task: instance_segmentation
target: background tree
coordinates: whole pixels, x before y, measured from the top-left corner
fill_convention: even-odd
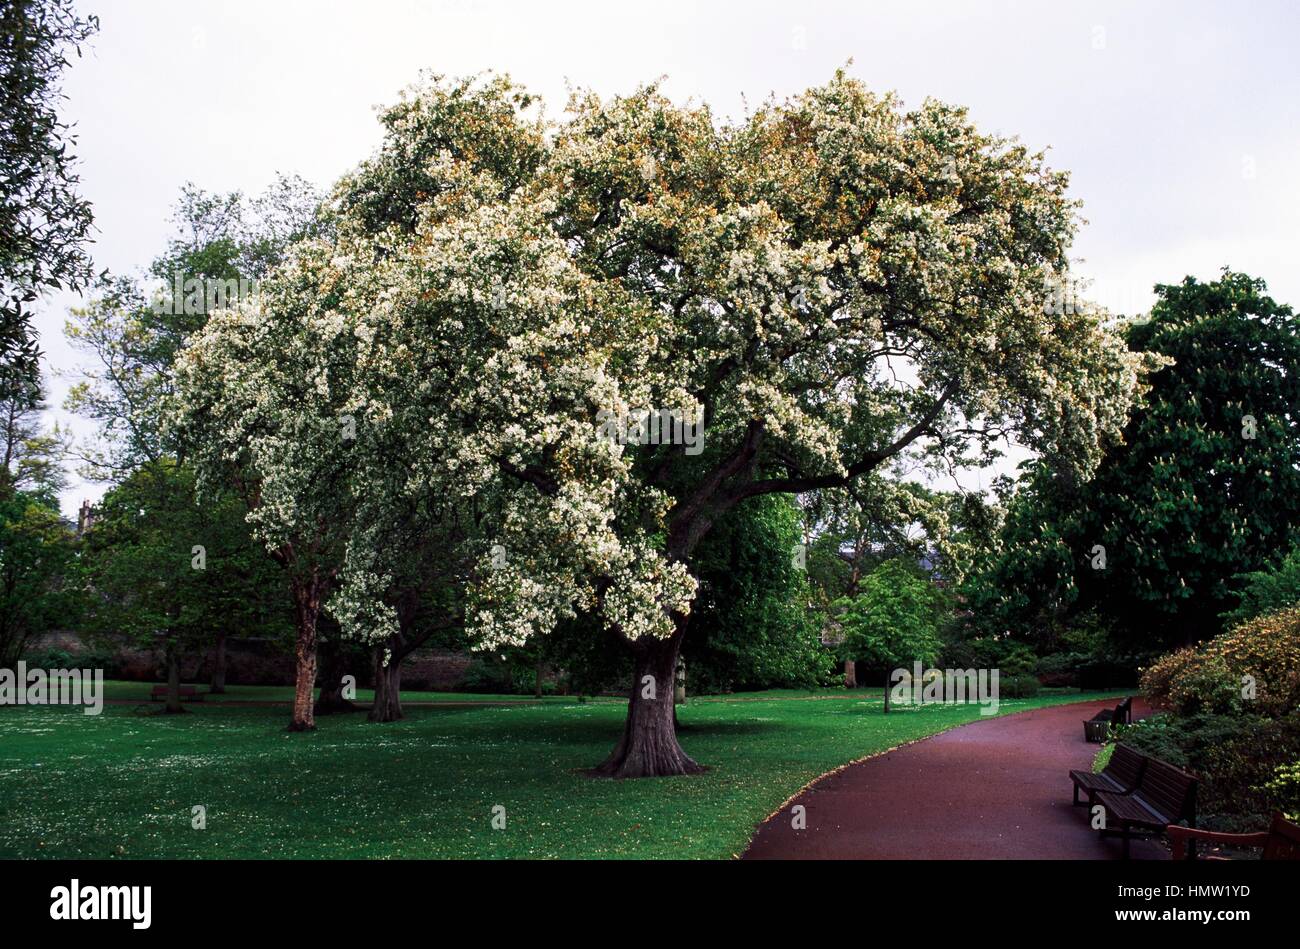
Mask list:
[[[319,196],[300,178],[281,176],[265,193],[251,199],[238,192],[214,195],[190,184],[184,188],[173,217],[177,233],[144,274],[105,278],[86,307],[74,309],[65,326],[65,336],[90,359],[81,379],[70,387],[64,407],[98,424],[98,437],[80,449],[85,475],[94,480],[119,480],[138,468],[178,454],[184,448],[170,439],[164,425],[164,407],[173,393],[175,360],[192,335],[206,323],[214,309],[234,304],[240,294],[251,295],[275,261],[293,241],[316,231]]]
[[[12,391],[0,400],[0,497],[16,489],[34,490],[57,494],[67,483],[63,463],[70,442],[56,423],[48,432],[41,423],[46,404],[39,385],[28,385],[20,391]]]
[[[173,462],[143,467],[106,493],[84,538],[82,562],[88,596],[86,628],[93,637],[157,652],[167,672],[167,711],[181,711],[179,690],[182,661],[215,645],[218,653],[227,635],[284,638],[289,628],[288,602],[281,573],[250,538],[239,499],[227,493],[218,504],[196,505],[192,471]]]
[[[1160,286],[1150,319],[1127,325],[1130,348],[1157,354],[1166,364],[1151,377],[1148,398],[1125,426],[1123,446],[1109,453],[1089,482],[1059,476],[1039,464],[1026,473],[1009,507],[999,555],[972,593],[972,610],[994,631],[1050,637],[1076,616],[1091,611],[1108,618],[1122,641],[1147,650],[1212,637],[1222,628],[1222,615],[1236,605],[1246,574],[1279,560],[1300,536],[1300,442],[1300,326],[1290,308],[1268,298],[1264,282],[1226,270],[1219,280],[1203,284],[1188,276],[1181,284]]]
[[[12,668],[34,636],[69,625],[77,619],[79,603],[75,556],[76,540],[73,528],[60,516],[56,494],[46,489],[33,490],[13,490],[0,494],[0,667]]]
[[[42,429],[40,416],[44,406],[38,383],[28,383],[25,391],[10,390],[0,398],[0,450],[4,451],[0,472],[0,667],[12,667],[33,637],[58,628],[66,628],[76,620],[79,608],[75,534],[59,512],[58,493],[67,483],[62,464],[66,441],[56,426],[51,432]]]
[[[1079,570],[1082,600],[1126,621],[1124,632],[1153,631],[1166,642],[1192,642],[1221,632],[1220,614],[1235,604],[1241,584],[1236,575],[1265,566],[1300,538],[1300,328],[1292,309],[1268,298],[1263,281],[1226,270],[1218,280],[1206,284],[1187,277],[1180,285],[1160,286],[1150,319],[1129,328],[1130,347],[1163,355],[1170,363],[1152,377],[1149,397],[1125,429],[1125,451],[1112,453],[1086,489],[1089,502],[1080,537],[1083,556],[1091,550],[1088,540],[1106,546],[1106,570]]]
[[[833,606],[839,599],[857,597],[862,579],[885,560],[901,556],[916,565],[935,561],[946,536],[945,507],[950,503],[944,496],[896,476],[879,474],[859,479],[851,488],[824,490],[808,500],[806,508],[812,542],[807,551],[808,572],[822,628],[834,636],[842,635],[832,620]],[[840,652],[845,687],[858,686],[856,671],[857,657]]]
[[[810,607],[810,592],[805,571],[806,557],[801,556],[803,513],[791,497],[774,495],[736,509],[725,517],[700,547],[697,565],[700,588],[689,621],[690,636],[682,652],[689,683],[699,692],[823,685],[831,671],[831,656],[819,639],[820,628]]]
[[[86,307],[73,310],[64,330],[70,341],[92,359],[81,380],[70,388],[65,407],[97,423],[97,437],[77,449],[86,477],[114,482],[152,514],[148,524],[123,521],[100,532],[98,550],[109,556],[104,538],[114,536],[130,547],[141,571],[165,561],[169,566],[160,578],[185,596],[193,620],[160,625],[149,598],[137,595],[135,581],[141,578],[128,563],[100,575],[98,582],[117,589],[110,612],[144,643],[160,629],[169,629],[174,672],[183,653],[212,646],[212,688],[224,690],[226,644],[230,637],[257,633],[257,621],[244,631],[237,622],[262,612],[267,589],[287,596],[287,585],[266,571],[267,552],[249,534],[241,485],[230,481],[211,483],[202,498],[186,461],[185,445],[174,438],[165,425],[165,409],[174,389],[174,365],[179,353],[215,310],[254,296],[257,284],[290,243],[315,231],[318,197],[302,179],[282,176],[262,194],[251,199],[240,193],[214,194],[187,184],[175,211],[176,235],[144,275],[106,279]],[[220,572],[177,575],[173,561],[195,544],[206,545],[198,530],[224,552]],[[224,619],[219,611],[194,611],[195,583],[210,581],[209,600],[238,599],[237,580],[250,584],[242,595],[248,610],[236,607]],[[126,615],[136,609],[144,612],[133,619]]]
[[[837,602],[837,622],[844,637],[838,648],[842,655],[863,661],[885,685],[884,711],[889,712],[890,674],[897,668],[909,668],[917,661],[928,667],[937,660],[943,644],[942,633],[944,625],[950,620],[951,606],[945,593],[912,563],[896,558],[884,561],[862,580],[860,593]]]
[[[82,289],[92,277],[91,264],[85,249],[92,223],[91,205],[78,196],[70,127],[59,119],[60,79],[70,53],[80,54],[81,45],[99,28],[96,16],[78,17],[72,0],[0,0],[0,333],[0,398],[10,400],[39,386],[39,352],[27,307],[44,291],[63,288]]]

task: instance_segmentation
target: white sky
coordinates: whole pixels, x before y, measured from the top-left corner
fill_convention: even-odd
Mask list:
[[[1275,298],[1300,306],[1300,270],[1294,233],[1300,214],[1300,79],[1293,46],[1300,35],[1300,4],[1289,2],[873,2],[599,3],[378,0],[359,2],[83,0],[81,9],[100,16],[102,31],[65,80],[66,116],[78,124],[83,193],[96,208],[96,264],[120,273],[143,267],[165,246],[170,209],[186,180],[213,191],[261,191],[278,171],[300,174],[323,188],[380,142],[374,112],[426,68],[450,75],[501,70],[545,97],[552,116],[562,111],[569,84],[616,95],[663,75],[669,95],[706,101],[723,116],[774,93],[781,97],[821,83],[852,58],[851,72],[876,90],[896,89],[909,106],[929,95],[969,107],[977,124],[1050,150],[1051,164],[1070,171],[1088,222],[1075,246],[1080,273],[1095,280],[1089,296],[1117,312],[1137,313],[1150,307],[1152,283],[1213,277],[1224,264],[1266,279]],[[49,299],[37,322],[49,364],[57,374],[80,361],[61,338],[68,298]],[[77,483],[62,498],[65,512],[102,493],[102,486]],[[67,381],[54,379],[51,402],[60,403]]]

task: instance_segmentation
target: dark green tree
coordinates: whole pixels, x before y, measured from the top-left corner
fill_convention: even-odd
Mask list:
[[[79,599],[75,575],[75,536],[71,526],[60,515],[56,495],[47,490],[0,492],[0,667],[12,667],[33,637],[75,621]]]
[[[88,601],[86,627],[93,637],[155,651],[166,666],[169,687],[167,711],[179,711],[180,666],[183,658],[215,646],[219,653],[227,637],[287,638],[291,625],[283,576],[261,548],[250,538],[239,499],[232,494],[197,499],[192,471],[167,461],[141,468],[106,494],[85,537],[82,558]]]
[[[820,625],[811,608],[811,591],[806,577],[802,511],[791,497],[777,495],[752,499],[723,519],[699,548],[699,576],[701,585],[690,619],[691,634],[682,649],[689,680],[706,691],[816,685],[826,682],[833,668],[830,652],[819,642]]]
[[[80,46],[99,28],[96,16],[79,17],[71,0],[0,0],[0,396],[11,398],[39,386],[39,351],[30,323],[29,306],[45,291],[63,288],[80,289],[92,278],[91,264],[85,248],[92,223],[91,206],[76,193],[79,182],[70,148],[76,143],[69,126],[59,118],[60,80],[71,52],[80,56]]]
[[[1113,446],[1090,482],[1077,484],[1038,464],[1027,473],[1011,501],[999,553],[967,592],[973,614],[991,630],[1023,635],[1048,630],[1089,609],[1108,619],[1123,640],[1150,647],[1209,638],[1223,629],[1222,614],[1236,606],[1246,574],[1279,560],[1300,536],[1300,324],[1290,308],[1268,298],[1264,282],[1226,269],[1219,280],[1204,284],[1188,276],[1181,284],[1157,286],[1158,300],[1149,317],[1126,328],[1130,348],[1159,354],[1167,363],[1151,376],[1145,404],[1132,412],[1120,445]]]

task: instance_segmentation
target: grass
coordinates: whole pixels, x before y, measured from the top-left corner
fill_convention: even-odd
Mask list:
[[[1109,763],[1115,747],[1114,742],[1109,741],[1101,745],[1094,759],[1092,770],[1095,773],[1101,773]]]
[[[98,717],[65,707],[0,707],[0,857],[119,858],[726,858],[743,850],[755,826],[807,782],[836,766],[980,718],[978,706],[924,706],[881,714],[879,695],[840,692],[778,692],[694,699],[679,711],[685,750],[711,770],[701,776],[618,782],[581,775],[605,755],[620,732],[625,704],[612,698],[584,703],[558,696],[536,704],[412,708],[403,722],[372,726],[361,713],[322,718],[315,733],[288,734],[286,708],[210,703],[187,705],[190,714],[163,717],[137,705],[108,705]],[[1002,713],[1102,696],[1058,691],[1032,699],[1002,701]],[[228,699],[278,699],[286,690],[233,687]],[[115,683],[110,695],[147,698],[147,686]],[[207,829],[191,829],[191,808],[206,807]],[[505,807],[506,829],[490,826],[494,805]],[[428,692],[460,702],[475,696]]]

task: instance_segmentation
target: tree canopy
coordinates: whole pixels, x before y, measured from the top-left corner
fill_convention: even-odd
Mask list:
[[[69,58],[99,29],[96,16],[78,17],[72,0],[0,0],[0,333],[0,397],[9,398],[39,385],[39,349],[31,328],[29,306],[45,290],[85,287],[93,273],[85,247],[93,224],[90,204],[79,196],[71,129],[59,116],[60,80]]]
[[[1052,288],[1068,276],[1068,248],[1078,218],[1063,175],[1016,142],[979,133],[962,110],[929,99],[912,111],[839,72],[829,83],[783,102],[769,101],[740,123],[719,122],[704,105],[675,106],[652,85],[613,100],[577,93],[563,122],[550,126],[532,115],[533,98],[505,79],[452,83],[433,77],[384,114],[385,145],[335,188],[330,234],[298,243],[257,303],[216,314],[181,357],[176,419],[205,472],[239,467],[259,485],[255,525],[268,543],[339,524],[344,547],[361,508],[396,508],[414,494],[474,500],[489,513],[468,600],[468,628],[485,645],[519,644],[584,611],[633,648],[637,681],[669,683],[698,581],[692,557],[718,520],[750,498],[847,486],[903,456],[930,466],[992,458],[1008,430],[1069,469],[1087,473],[1122,426],[1144,362],[1104,327],[1104,313],[1051,306]],[[626,737],[603,770],[622,777],[693,770],[672,734],[671,707],[670,690],[634,687]],[[703,434],[702,444],[646,437],[638,423],[612,438],[604,421],[660,414]],[[338,568],[372,575],[349,584],[386,585],[384,563],[356,558]],[[381,637],[394,621],[380,612],[371,621]],[[355,439],[338,438],[342,419],[355,423]],[[493,546],[509,554],[493,566]]]

